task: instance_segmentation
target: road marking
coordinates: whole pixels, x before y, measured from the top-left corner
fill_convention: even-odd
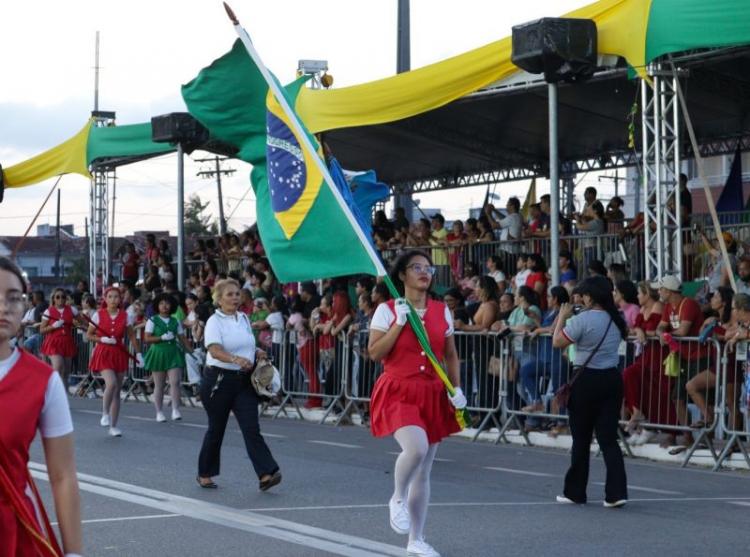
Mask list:
[[[138,486],[87,474],[78,473],[79,488],[84,491],[199,520],[327,552],[348,557],[362,557],[403,556],[404,548],[367,539],[234,508]],[[29,466],[32,476],[41,480],[48,481],[46,466],[30,461]]]
[[[207,429],[207,424],[199,424],[181,421],[175,421],[173,420],[171,424],[182,427],[190,427],[194,428]],[[120,415],[119,418],[129,419],[134,420],[158,423],[152,418],[148,418],[140,416],[128,415]],[[286,435],[277,434],[262,432],[263,437],[278,438],[286,438]],[[101,413],[97,411],[85,410],[76,410],[76,412],[91,414],[101,415]],[[239,431],[239,428],[231,428],[232,431]]]
[[[750,502],[732,501],[731,501],[728,503],[735,505],[745,506],[750,507]]]
[[[308,440],[308,443],[318,444],[339,447],[344,448],[357,449],[361,449],[362,446],[344,443],[335,442],[319,440]]]
[[[525,475],[541,477],[556,477],[557,475],[553,474],[537,472],[500,467],[484,467],[485,469],[490,470]]]
[[[676,491],[665,490],[634,485],[628,483],[627,488],[629,490],[640,491],[659,494],[668,495],[684,495],[684,493]],[[606,484],[603,482],[594,482],[593,481],[594,485],[604,486]]]
[[[96,519],[89,519],[80,521],[82,524],[115,522],[137,520],[158,519],[163,518],[178,517],[183,515],[169,513],[171,514],[142,515],[119,517]],[[52,526],[57,526],[58,522],[52,522]]]

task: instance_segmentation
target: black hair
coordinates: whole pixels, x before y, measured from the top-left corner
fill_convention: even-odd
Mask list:
[[[542,256],[538,254],[532,254],[528,257],[533,263],[533,271],[538,272],[546,273],[548,269],[546,262]]]
[[[23,277],[23,275],[19,268],[9,259],[4,257],[0,257],[0,270],[3,270],[9,272],[17,277],[20,283],[22,293],[27,294],[27,284]],[[43,299],[43,292],[42,297]]]
[[[570,299],[567,289],[561,286],[555,286],[550,289],[550,296],[554,297],[557,300],[558,304],[568,303]]]
[[[372,277],[367,275],[363,275],[358,278],[356,282],[363,288],[367,291],[371,292],[373,288],[374,282]]]
[[[610,281],[606,277],[598,276],[594,276],[584,279],[576,288],[576,292],[583,296],[588,294],[594,304],[598,305],[609,314],[615,325],[619,330],[623,339],[627,338],[627,326],[619,310],[615,304],[612,294],[612,289]]]
[[[312,281],[301,282],[300,289],[300,293],[305,293],[315,296],[317,293],[317,289],[315,285]]]
[[[205,323],[209,318],[212,312],[212,307],[210,303],[206,303],[204,304],[198,304],[195,309],[195,314],[198,320],[199,321]]]
[[[299,295],[295,295],[291,302],[291,313],[299,313],[304,314],[305,310],[305,303]]]
[[[198,298],[195,294],[191,293],[190,293],[185,296],[186,301],[189,300],[191,300],[197,303],[198,302]]]
[[[606,269],[602,261],[598,260],[593,260],[588,263],[587,271],[593,271],[596,275],[606,276]]]
[[[401,274],[405,274],[410,261],[416,257],[424,257],[432,267],[433,262],[430,256],[425,251],[413,249],[405,252],[398,257],[392,266],[389,275],[394,286],[401,296],[404,296],[404,284],[400,276]],[[430,289],[431,290],[433,282],[431,276]]]
[[[517,213],[520,209],[520,202],[518,198],[516,197],[512,197],[508,199],[508,204],[514,207],[514,208]]]
[[[585,189],[585,194],[592,193],[597,196],[597,192],[596,188],[590,186]]]
[[[377,283],[374,287],[372,293],[376,293],[386,301],[391,298],[390,292],[385,283]]]
[[[633,304],[638,304],[637,294],[638,294],[637,288],[631,281],[627,280],[621,280],[616,282],[615,286],[622,296],[626,303]]]
[[[734,296],[734,291],[728,287],[721,286],[717,288],[717,290],[724,304],[724,309],[722,313],[719,317],[721,323],[728,323],[731,318],[731,313],[732,303]]]
[[[163,292],[156,295],[152,302],[152,306],[156,314],[159,312],[159,306],[162,301],[167,301],[170,306],[169,315],[173,314],[177,308],[177,302],[175,298],[170,294]]]
[[[530,287],[526,286],[521,286],[518,290],[518,296],[525,299],[530,305],[538,307],[540,305],[538,293]]]
[[[281,295],[274,295],[271,301],[272,305],[284,316],[288,316],[288,311],[286,299]]]
[[[502,258],[498,255],[491,255],[487,258],[492,261],[495,266],[498,270],[504,271],[503,266],[503,262]]]
[[[484,275],[479,278],[478,288],[484,291],[490,301],[499,302],[499,290],[496,282],[490,275]]]
[[[450,288],[443,293],[443,297],[449,296],[455,299],[461,306],[465,302],[465,298],[458,288]]]

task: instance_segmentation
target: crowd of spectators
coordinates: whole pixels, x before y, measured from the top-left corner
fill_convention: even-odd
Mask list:
[[[549,195],[530,208],[530,219],[523,219],[519,199],[509,198],[504,214],[487,203],[479,219],[454,220],[448,229],[441,213],[411,223],[398,208],[392,221],[379,210],[373,220],[373,239],[386,260],[402,248],[422,247],[431,257],[437,278],[446,273],[434,294],[445,301],[453,317],[461,365],[462,385],[479,424],[498,417],[501,385],[507,407],[527,414],[526,429],[547,428],[552,436],[564,431],[567,425],[553,416],[564,413],[549,395],[569,378],[570,353],[553,348],[549,338],[562,303],[580,303],[575,289],[580,276],[606,275],[634,342],[621,358],[626,390],[623,412],[633,444],[650,442],[657,432],[649,423],[706,427],[714,417],[707,395],[715,383],[715,363],[705,347],[678,347],[677,375],[664,375],[664,361],[670,352],[667,335],[697,337],[707,329],[716,340],[734,345],[748,330],[742,317],[750,308],[750,262],[727,232],[724,238],[730,251],[730,268],[726,268],[716,245],[701,230],[697,232],[709,258],[704,286],[694,295],[686,297],[678,278],[659,285],[633,281],[634,269],[621,260],[601,261],[593,243],[601,234],[638,235],[638,220],[625,221],[620,198],[612,198],[604,207],[593,188],[587,188],[581,213],[560,217],[561,234],[582,236],[579,242],[562,241],[559,255],[560,285],[552,286],[547,252],[550,208]],[[152,301],[164,293],[175,298],[175,316],[192,338],[197,354],[201,355],[202,328],[214,310],[213,287],[219,279],[234,278],[241,287],[241,311],[248,315],[258,345],[282,363],[285,389],[306,395],[304,405],[311,409],[334,403],[341,390],[342,370],[349,370],[347,395],[366,399],[381,367],[368,358],[366,333],[376,307],[390,298],[386,285],[368,276],[281,285],[275,276],[255,228],[244,232],[197,240],[188,256],[192,266],[185,285],[179,285],[168,241],[147,235],[143,251],[126,242],[120,253],[121,273],[117,283],[127,310],[139,331],[156,310]],[[48,305],[41,290],[33,292],[25,319],[25,347],[37,353],[42,340],[39,328]],[[99,304],[83,281],[67,297],[67,303],[89,317]],[[726,392],[733,425],[740,426],[740,397],[743,378],[738,371]],[[691,420],[686,402],[692,402],[701,417]],[[201,369],[188,370],[188,382],[197,382]],[[728,287],[730,274],[736,275],[738,296]],[[502,348],[507,337],[511,341],[506,355]],[[674,432],[663,443],[675,443]],[[367,405],[362,404],[363,416],[367,419]]]

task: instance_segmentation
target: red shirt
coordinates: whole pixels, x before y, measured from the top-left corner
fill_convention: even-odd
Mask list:
[[[677,308],[673,307],[670,303],[665,304],[662,315],[661,320],[670,324],[670,331],[674,331],[678,329],[682,321],[690,321],[691,325],[686,336],[691,337],[697,337],[700,335],[703,319],[703,314],[698,303],[694,300],[690,298],[683,298]],[[706,347],[702,347],[697,341],[680,342],[680,354],[686,359],[696,359],[701,357],[707,355]]]
[[[527,276],[525,285],[530,288],[536,292],[535,288],[535,283],[540,282],[544,285],[544,289],[542,293],[537,292],[539,296],[540,300],[540,307],[543,312],[547,309],[547,305],[546,288],[547,282],[545,273],[541,272],[533,272]]]

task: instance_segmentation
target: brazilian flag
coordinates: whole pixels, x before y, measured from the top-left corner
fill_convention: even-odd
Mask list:
[[[229,52],[201,71],[197,77],[182,87],[182,95],[190,113],[209,130],[212,137],[237,147],[239,158],[253,165],[251,180],[256,197],[258,226],[263,245],[276,275],[283,282],[300,281],[354,274],[383,275],[384,271],[369,241],[364,235],[346,200],[341,203],[341,193],[332,182],[327,170],[321,168],[322,151],[315,138],[305,129],[300,130],[309,141],[305,141],[291,119],[298,119],[294,110],[296,98],[307,78],[301,78],[284,87],[278,88],[292,110],[291,114],[284,109],[258,67],[248,54],[241,41],[237,40]]]

